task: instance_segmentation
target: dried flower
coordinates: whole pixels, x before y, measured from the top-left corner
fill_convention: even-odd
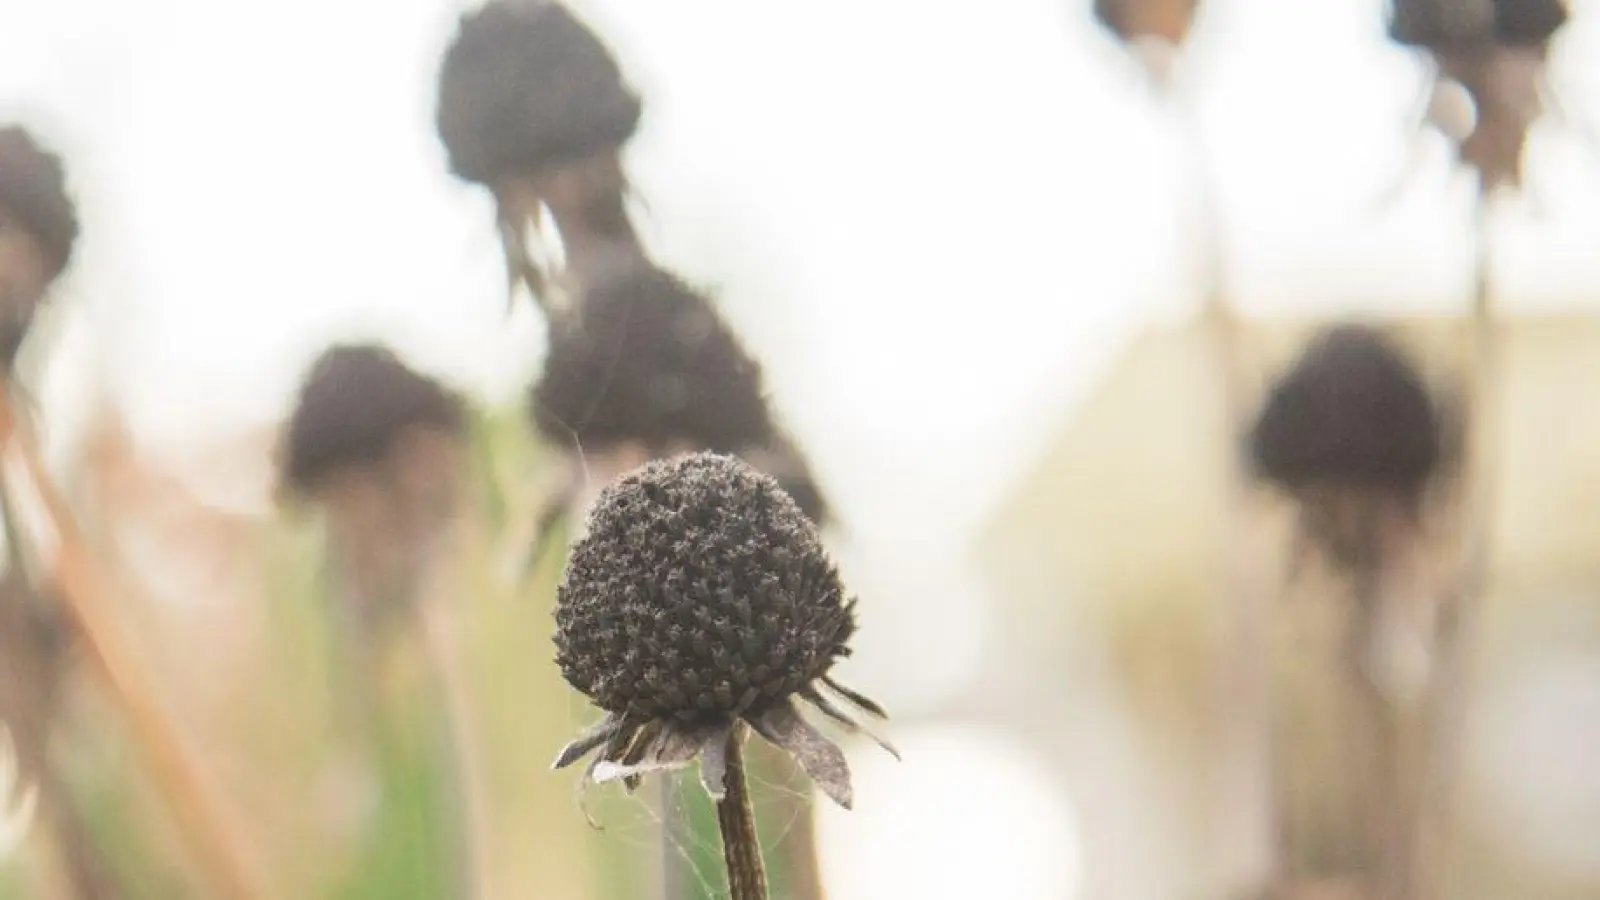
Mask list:
[[[1565,0],[1394,0],[1390,14],[1389,35],[1396,43],[1441,52],[1459,52],[1475,45],[1498,45],[1504,47],[1544,47],[1567,22],[1569,15]]]
[[[813,521],[824,522],[830,511],[800,448],[776,425],[766,398],[759,364],[750,356],[710,300],[667,271],[637,258],[602,271],[571,313],[552,322],[550,345],[543,372],[530,395],[530,414],[538,431],[555,445],[577,444],[586,452],[601,451],[623,444],[642,445],[646,458],[666,455],[683,448],[736,454],[779,480]]]
[[[413,427],[427,427],[455,435],[465,427],[461,400],[434,381],[411,370],[386,348],[370,345],[343,345],[331,348],[318,359],[302,387],[298,403],[292,415],[281,450],[281,467],[286,485],[301,493],[313,491],[333,471],[379,464],[390,454],[403,434]]]
[[[1250,453],[1258,476],[1292,490],[1322,486],[1378,490],[1416,497],[1441,463],[1440,421],[1432,398],[1412,364],[1379,331],[1359,324],[1332,327],[1318,336],[1297,363],[1273,388],[1252,432]]]
[[[619,147],[634,134],[641,111],[640,99],[627,85],[612,54],[582,21],[563,5],[552,0],[494,0],[461,17],[457,34],[445,53],[440,73],[436,124],[454,172],[464,179],[488,184],[503,176],[517,176]]]
[[[545,369],[531,396],[532,418],[539,431],[554,442],[575,439],[585,445],[637,440],[658,453],[680,441],[698,448],[726,452],[765,442],[773,427],[762,389],[760,369],[709,301],[671,274],[643,261],[616,270],[587,288],[573,314],[553,323]]]
[[[78,232],[75,206],[67,192],[61,159],[41,148],[27,131],[17,126],[0,127],[0,367],[10,370],[40,305],[44,301],[49,287],[70,261]]]
[[[1434,122],[1456,142],[1459,160],[1479,172],[1481,188],[1486,193],[1499,185],[1519,186],[1522,181],[1523,156],[1530,127],[1542,112],[1546,61],[1550,43],[1570,17],[1564,0],[1396,0],[1390,14],[1389,35],[1396,43],[1425,50],[1434,60],[1437,79],[1457,83],[1472,100],[1474,114],[1469,131],[1457,124]]]
[[[1249,453],[1256,476],[1285,489],[1300,504],[1302,533],[1341,568],[1366,577],[1381,565],[1397,526],[1405,533],[1414,532],[1425,490],[1453,459],[1456,449],[1448,444],[1443,412],[1407,358],[1378,331],[1359,324],[1332,327],[1316,337],[1295,366],[1274,385],[1249,437]]]
[[[17,126],[0,127],[0,230],[9,225],[14,225],[29,233],[38,243],[47,260],[47,271],[51,278],[58,275],[70,261],[79,230],[75,205],[67,191],[64,168],[59,157],[43,149],[25,129]]]
[[[1173,47],[1181,45],[1187,36],[1199,4],[1197,0],[1095,0],[1093,7],[1096,18],[1123,42],[1133,42],[1141,39],[1156,38]]]
[[[554,765],[561,768],[598,749],[585,779],[635,781],[646,772],[681,767],[700,758],[702,783],[713,796],[722,799],[728,741],[741,720],[790,754],[833,800],[848,808],[853,800],[848,768],[840,749],[799,716],[794,700],[803,700],[851,732],[861,730],[849,707],[882,717],[881,707],[830,679],[833,662],[849,654],[848,641],[855,629],[854,600],[847,599],[835,566],[823,551],[814,526],[772,480],[732,457],[699,453],[650,463],[608,486],[592,510],[587,534],[574,549],[557,595],[557,660],[566,679],[607,713],[603,719],[562,751]]]

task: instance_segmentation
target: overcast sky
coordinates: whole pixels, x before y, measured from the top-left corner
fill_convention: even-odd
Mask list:
[[[951,539],[969,528],[1136,327],[1191,309],[1195,266],[1191,184],[1176,130],[1109,42],[1089,23],[1085,0],[827,0],[758,4],[740,0],[592,0],[578,5],[613,42],[648,104],[632,161],[648,206],[648,235],[669,262],[720,291],[722,304],[769,366],[774,393],[858,531]],[[86,312],[61,355],[79,385],[102,384],[128,405],[140,434],[163,448],[218,438],[279,415],[300,370],[328,336],[363,327],[389,337],[421,365],[488,394],[507,397],[534,368],[541,329],[529,315],[507,323],[485,197],[447,177],[431,125],[433,68],[459,7],[445,0],[286,0],[248,5],[185,0],[0,0],[0,116],[25,118],[70,154],[88,234],[70,287]],[[1220,184],[1230,280],[1249,309],[1452,307],[1464,292],[1462,183],[1451,185],[1438,144],[1412,196],[1385,213],[1371,208],[1405,154],[1403,125],[1418,79],[1409,58],[1382,43],[1377,0],[1213,0],[1196,35],[1188,73]],[[1523,303],[1573,304],[1600,287],[1600,161],[1558,127],[1541,130],[1530,159],[1546,218],[1507,217],[1505,278]],[[1600,123],[1596,28],[1584,20],[1569,33],[1559,71],[1573,104]]]

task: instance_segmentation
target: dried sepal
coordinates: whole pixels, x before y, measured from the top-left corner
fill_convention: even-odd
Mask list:
[[[763,711],[749,720],[756,732],[771,743],[788,752],[814,782],[833,800],[846,810],[853,806],[853,789],[847,760],[840,748],[805,721],[791,703],[785,702]]]

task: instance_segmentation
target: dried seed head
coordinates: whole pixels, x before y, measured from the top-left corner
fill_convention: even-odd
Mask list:
[[[846,599],[837,571],[822,548],[813,525],[771,479],[732,457],[701,453],[651,463],[607,487],[592,511],[587,535],[576,545],[558,593],[557,626],[558,661],[567,680],[606,711],[640,719],[670,717],[689,722],[722,720],[771,708],[826,674],[837,658],[847,655],[846,642],[854,631],[853,602]]]
[[[1198,0],[1095,0],[1093,8],[1095,16],[1102,24],[1122,41],[1129,42],[1141,39],[1156,38],[1174,47],[1181,46],[1191,27],[1198,5]]]
[[[638,441],[657,453],[677,443],[727,453],[765,444],[773,433],[773,421],[763,393],[760,369],[709,301],[674,276],[641,260],[605,273],[588,286],[571,315],[554,323],[544,370],[530,397],[531,415],[537,429],[551,442],[565,446],[575,439],[586,447]]]
[[[822,550],[814,527],[772,479],[731,457],[702,452],[650,463],[606,487],[591,513],[587,534],[575,547],[557,597],[557,660],[567,680],[608,713],[563,750],[554,764],[559,769],[598,749],[584,780],[621,780],[631,788],[648,772],[681,767],[699,758],[701,781],[714,798],[724,797],[728,742],[742,721],[791,755],[832,800],[847,808],[853,803],[849,769],[841,750],[800,716],[797,704],[806,703],[848,732],[865,732],[854,713],[883,717],[883,708],[828,676],[854,630],[854,602],[845,598],[837,571]]]
[[[462,400],[434,381],[409,369],[388,349],[370,345],[342,345],[327,350],[314,365],[301,390],[299,402],[290,419],[279,457],[284,484],[299,492],[310,492],[331,473],[350,467],[376,465],[385,459],[408,428],[427,427],[458,435],[465,426]]]
[[[1460,52],[1468,48],[1495,45],[1506,47],[1541,47],[1546,45],[1565,24],[1569,14],[1564,0],[1393,0],[1390,16],[1389,35],[1396,43],[1441,52]]]
[[[25,129],[17,126],[0,127],[0,231],[8,224],[14,224],[32,235],[47,258],[51,278],[58,275],[70,261],[79,230],[75,205],[68,194],[64,169],[60,158],[42,148]]]
[[[462,16],[456,36],[444,55],[440,73],[436,125],[455,173],[466,180],[487,183],[504,176],[528,174],[550,166],[620,147],[635,131],[641,111],[640,99],[627,85],[610,51],[570,10],[555,0],[492,0],[482,8]]]
[[[1275,384],[1250,436],[1250,452],[1257,476],[1295,491],[1323,487],[1385,491],[1416,498],[1441,464],[1440,420],[1435,405],[1420,377],[1399,350],[1374,329],[1354,324],[1331,328],[1318,336],[1294,367]]]

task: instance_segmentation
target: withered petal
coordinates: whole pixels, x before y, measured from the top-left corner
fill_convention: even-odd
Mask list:
[[[624,727],[624,718],[616,714],[607,713],[604,717],[563,748],[552,765],[553,771],[565,768],[614,737]]]
[[[851,703],[874,717],[881,719],[888,719],[888,714],[881,705],[859,693],[840,684],[830,676],[825,675],[820,680],[830,689]]]
[[[799,692],[800,696],[811,704],[827,717],[841,726],[849,734],[863,734],[881,747],[898,761],[902,759],[901,754],[892,744],[869,728],[854,719],[834,705],[832,701],[811,686],[807,686]]]
[[[708,737],[727,733],[728,726],[724,723],[694,728],[685,727],[671,723],[660,723],[648,741],[639,741],[621,762],[603,762],[595,768],[595,783],[604,783],[621,779],[633,789],[642,776],[654,772],[676,770],[688,766],[700,752]]]
[[[603,764],[616,761],[631,745],[640,727],[624,719],[624,725],[609,740],[588,766],[580,783],[586,785],[593,782],[596,772]]]
[[[851,809],[853,801],[853,790],[847,761],[841,749],[806,722],[790,702],[786,701],[769,708],[748,720],[758,733],[771,743],[789,752],[824,793],[845,809]]]

